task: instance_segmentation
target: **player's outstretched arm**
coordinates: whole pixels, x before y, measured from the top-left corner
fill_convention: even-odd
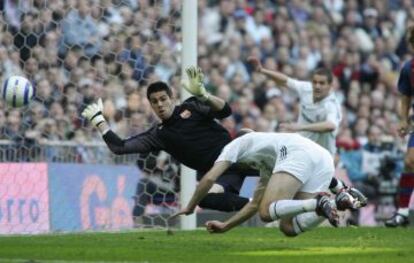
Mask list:
[[[220,175],[221,175],[230,167],[231,163],[227,161],[221,161],[214,164],[214,165],[207,173],[198,184],[196,189],[190,201],[187,206],[180,211],[172,215],[170,218],[176,217],[180,215],[188,215],[193,213],[196,207],[202,199],[206,196],[213,185]]]
[[[103,110],[103,106],[102,99],[98,99],[98,101],[89,105],[83,110],[82,115],[85,118],[100,131],[102,135],[105,142],[110,150],[115,154],[143,153],[146,153],[163,149],[164,147],[162,143],[156,134],[156,127],[142,133],[126,139],[121,139],[117,134],[113,132],[102,114]]]
[[[286,75],[278,71],[273,71],[263,68],[263,67],[259,59],[255,57],[252,56],[248,58],[248,61],[253,67],[256,71],[261,73],[273,79],[278,85],[283,86],[287,86],[288,78],[290,78]]]
[[[257,186],[256,187],[253,198],[250,202],[243,207],[240,211],[230,218],[226,222],[222,222],[215,220],[206,222],[206,229],[211,233],[223,233],[241,224],[253,216],[257,212],[265,191],[268,179],[268,177],[261,176]]]
[[[307,131],[312,132],[320,132],[318,133],[330,132],[336,129],[336,124],[330,121],[323,121],[325,122],[320,122],[308,124],[292,123],[281,123],[279,126],[280,131],[291,132]]]

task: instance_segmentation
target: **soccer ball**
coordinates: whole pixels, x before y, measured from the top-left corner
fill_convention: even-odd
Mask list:
[[[34,89],[32,85],[29,80],[24,77],[20,76],[11,76],[5,80],[2,86],[1,96],[7,103],[9,105],[13,107],[21,107],[27,105],[34,96]]]

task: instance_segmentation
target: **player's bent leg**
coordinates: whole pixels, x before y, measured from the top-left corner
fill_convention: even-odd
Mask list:
[[[259,214],[261,219],[265,222],[270,222],[278,219],[278,213],[282,213],[284,215],[294,215],[298,211],[303,211],[302,204],[298,203],[293,204],[293,203],[286,204],[286,202],[282,202],[282,205],[277,205],[277,203],[282,200],[285,201],[296,201],[292,200],[295,195],[302,186],[304,184],[298,179],[289,173],[283,172],[277,172],[272,175],[267,186],[262,200],[259,207]],[[278,206],[278,211],[275,210],[277,206]],[[273,206],[270,208],[271,203]],[[270,212],[272,211],[272,215]]]
[[[286,236],[290,237],[294,237],[298,235],[299,233],[298,234],[295,230],[292,222],[293,218],[288,218],[284,219],[281,219],[280,221],[279,228],[282,233]]]
[[[280,222],[279,228],[281,232],[283,232],[286,236],[293,237],[309,231],[315,228],[323,222],[326,218],[322,217],[318,215],[314,212],[306,212],[308,213],[303,213],[296,216],[292,218],[282,219]]]
[[[306,212],[297,215],[291,218],[282,219],[280,222],[280,229],[286,236],[293,237],[310,230],[316,227],[326,219],[326,218],[318,215],[314,212]],[[316,194],[314,193],[309,193],[299,192],[295,197],[295,199],[304,200],[315,200]]]
[[[317,215],[327,218],[332,226],[337,227],[339,224],[339,218],[336,207],[331,201],[328,195],[324,193],[320,193],[316,198],[317,202],[317,207],[315,211]]]

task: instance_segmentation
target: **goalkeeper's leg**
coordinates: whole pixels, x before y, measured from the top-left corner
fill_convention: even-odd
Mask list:
[[[244,197],[239,196],[239,192],[246,176],[241,175],[237,173],[225,173],[217,179],[217,184],[214,185],[212,189],[208,194],[199,204],[200,207],[203,208],[221,211],[226,212],[238,211],[242,209],[249,201],[249,199]]]
[[[230,192],[224,192],[222,193],[210,193],[198,204],[202,208],[216,210],[226,212],[238,211],[242,209],[249,201],[249,199]]]

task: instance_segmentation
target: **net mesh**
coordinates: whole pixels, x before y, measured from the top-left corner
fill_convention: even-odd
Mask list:
[[[168,81],[174,89],[178,90],[180,67],[181,34],[180,29],[181,1],[85,0],[53,1],[40,0],[24,1],[11,1],[5,0],[0,13],[0,77],[2,81],[13,75],[26,76],[36,88],[36,96],[27,108],[11,108],[0,99],[0,233],[33,233],[63,231],[81,231],[93,229],[113,229],[160,225],[168,226],[167,215],[176,208],[178,165],[164,152],[145,155],[133,155],[115,156],[107,149],[98,131],[86,123],[80,116],[80,112],[90,103],[102,97],[105,107],[105,116],[114,131],[123,138],[145,131],[155,118],[145,97],[146,83],[156,80]]]

